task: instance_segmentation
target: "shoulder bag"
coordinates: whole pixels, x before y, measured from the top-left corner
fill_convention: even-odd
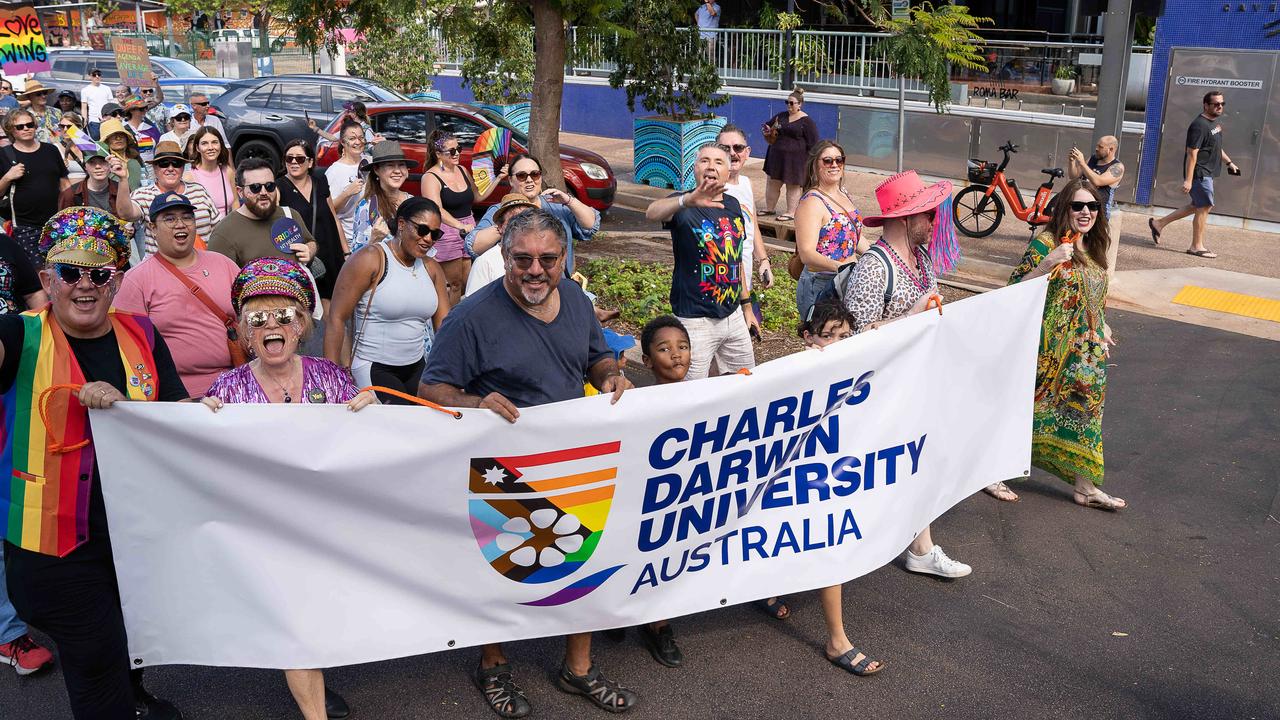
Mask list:
[[[233,367],[237,367],[248,362],[247,354],[238,336],[238,322],[236,318],[224,312],[208,294],[196,283],[160,254],[156,252],[155,257],[158,262],[177,279],[207,308],[225,325],[228,349]]]

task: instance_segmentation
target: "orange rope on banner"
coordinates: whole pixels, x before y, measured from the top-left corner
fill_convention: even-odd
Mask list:
[[[741,368],[735,373],[741,375],[752,375],[751,369],[747,368]]]
[[[68,390],[74,395],[81,391],[82,385],[78,384],[57,384],[46,388],[39,397],[38,402],[41,420],[50,439],[47,446],[49,451],[56,454],[62,454],[80,449],[88,445],[90,441],[88,437],[73,445],[65,446],[56,438],[56,434],[50,423],[48,412],[48,405],[49,399],[54,392],[61,390]]]
[[[461,419],[462,415],[460,411],[451,410],[427,400],[393,389],[382,386],[368,386],[360,389],[360,392],[371,391],[389,394],[419,405],[430,408],[449,415],[457,419]]]
[[[933,293],[927,301],[925,309],[926,311],[931,308],[936,306],[940,315],[942,315],[942,296]]]

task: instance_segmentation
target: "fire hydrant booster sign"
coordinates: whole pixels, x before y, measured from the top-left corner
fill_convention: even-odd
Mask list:
[[[353,414],[340,405],[228,405],[216,414],[199,404],[126,403],[91,413],[133,662],[136,666],[178,663],[272,667],[333,667],[493,642],[623,627],[846,582],[889,563],[931,521],[988,483],[1025,476],[1029,468],[1035,370],[1046,282],[1041,279],[977,296],[833,344],[765,363],[751,373],[627,391],[616,406],[603,395],[523,410],[514,425],[484,410],[463,409],[461,420],[428,408],[373,406]]]

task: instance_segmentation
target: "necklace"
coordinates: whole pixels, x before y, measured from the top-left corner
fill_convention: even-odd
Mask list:
[[[918,276],[911,271],[903,260],[888,242],[884,241],[883,237],[876,241],[889,251],[890,258],[894,263],[912,282],[921,292],[927,292],[932,284],[925,269],[919,246],[912,248],[920,271]]]
[[[397,263],[409,270],[414,278],[417,278],[417,263],[414,262],[407,264],[402,260],[400,259],[399,254],[394,247],[389,247],[391,255],[396,259]]]
[[[284,403],[292,403],[293,400],[288,388],[289,382],[282,383],[268,373],[259,360],[259,369],[262,369],[262,375],[269,379],[276,385],[277,389],[281,392]],[[292,376],[294,369],[292,361],[287,375]]]

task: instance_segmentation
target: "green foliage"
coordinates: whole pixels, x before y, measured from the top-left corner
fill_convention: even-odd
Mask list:
[[[588,288],[599,297],[603,305],[621,310],[621,321],[639,328],[656,316],[670,313],[671,266],[665,263],[630,260],[598,259],[580,264],[578,269],[589,279]],[[796,284],[785,271],[787,257],[780,254],[771,258],[771,265],[780,269],[775,274],[775,284],[771,289],[761,291],[758,281],[755,289],[762,311],[764,328],[771,331],[792,332],[799,323],[795,303]]]
[[[647,111],[679,119],[707,117],[702,106],[716,107],[727,102],[727,98],[717,95],[722,83],[693,24],[688,4],[679,0],[636,0],[620,12],[620,25],[626,29],[607,43],[606,55],[618,65],[608,81],[613,88],[626,88],[628,108],[634,111],[637,97]]]
[[[1054,74],[1054,78],[1061,80],[1070,80],[1075,78],[1077,74],[1074,66],[1068,64],[1064,64],[1057,67]]]
[[[1145,15],[1139,14],[1135,20],[1134,44],[1139,45],[1151,46],[1154,45],[1156,30],[1157,19]]]
[[[465,85],[469,85],[477,102],[489,104],[512,104],[527,101],[532,91],[535,65],[532,24],[523,4],[508,0],[481,7],[458,1],[443,16],[441,24],[446,43],[452,55],[462,59],[460,71]]]
[[[431,78],[436,72],[437,52],[436,43],[430,28],[431,19],[420,5],[409,15],[386,18],[387,26],[398,30],[369,33],[350,47],[351,55],[348,65],[353,74],[364,77],[405,94],[410,94],[431,88]]]
[[[938,112],[942,112],[950,99],[949,64],[983,73],[987,69],[979,49],[982,39],[971,30],[981,23],[990,23],[992,19],[971,16],[966,6],[946,4],[935,9],[929,2],[911,9],[910,18],[902,20],[883,20],[880,27],[894,35],[877,43],[877,49],[889,61],[895,72],[902,76],[920,78],[929,91],[929,99]]]

